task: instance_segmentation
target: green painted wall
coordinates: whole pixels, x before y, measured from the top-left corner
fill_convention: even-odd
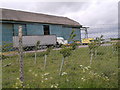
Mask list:
[[[12,24],[2,24],[2,41],[8,43],[12,43],[13,32],[13,28]]]
[[[27,29],[27,35],[43,35],[44,34],[43,29],[43,28],[42,24],[38,24],[34,23],[32,24],[28,24],[26,25]]]
[[[60,36],[63,37],[63,32],[62,34],[63,30],[63,29],[61,25],[50,25],[50,34],[54,34],[58,36],[59,38]]]
[[[13,24],[13,29],[14,35],[13,33],[14,36],[18,36],[18,32],[19,26],[22,26],[23,34],[23,35],[27,35],[27,31],[26,24]]]
[[[81,34],[80,29],[76,28],[64,27],[61,26],[63,25],[57,25],[47,24],[33,23],[23,22],[19,22],[7,21],[9,22],[4,22],[2,25],[2,30],[0,30],[1,33],[2,31],[2,34],[0,36],[2,36],[2,41],[8,42],[12,43],[12,38],[14,34],[15,36],[18,35],[18,27],[21,26],[23,27],[23,35],[33,35],[31,36],[36,35],[44,35],[43,25],[49,25],[50,33],[50,34],[54,34],[58,37],[62,37],[66,40],[68,40],[71,33],[73,29],[74,29],[77,36],[76,35],[75,40],[79,40],[80,42],[81,38]]]

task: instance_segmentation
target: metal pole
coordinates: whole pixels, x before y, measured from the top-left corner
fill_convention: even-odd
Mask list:
[[[23,72],[23,52],[22,39],[22,26],[19,26],[19,36],[18,34],[19,40],[19,52],[20,64],[20,80],[22,83],[23,86],[24,77]]]
[[[86,27],[85,30],[85,38],[88,38],[88,32]]]

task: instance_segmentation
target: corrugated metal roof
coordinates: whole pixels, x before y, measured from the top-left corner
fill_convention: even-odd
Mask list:
[[[63,17],[50,15],[37,13],[28,12],[15,10],[7,9],[0,8],[2,9],[1,13],[2,11],[2,16],[0,18],[2,20],[7,20],[20,21],[35,22],[44,23],[57,24],[66,25],[77,26],[81,26],[79,23],[73,20],[66,17]]]

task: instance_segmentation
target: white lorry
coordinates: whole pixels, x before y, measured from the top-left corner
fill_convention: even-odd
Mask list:
[[[65,41],[63,37],[56,37],[56,35],[41,35],[39,36],[23,36],[22,39],[23,47],[31,47],[31,48],[35,47],[36,44],[39,40],[40,42],[40,46],[39,44],[40,48],[44,48],[45,47],[46,48],[48,46],[53,46],[57,47],[55,46],[59,47],[60,45],[67,44],[68,43],[66,39]],[[13,36],[13,47],[18,47],[19,45],[19,43],[18,36]]]
[[[56,35],[43,35],[39,36],[23,36],[22,39],[23,47],[34,47],[39,40],[40,42],[40,46],[55,46],[57,41],[56,37],[57,39]],[[14,36],[13,39],[13,47],[18,47],[19,45],[19,43],[18,36]]]
[[[58,44],[62,44],[63,45],[68,44],[68,41],[66,39],[65,41],[63,37],[57,37],[57,42]]]

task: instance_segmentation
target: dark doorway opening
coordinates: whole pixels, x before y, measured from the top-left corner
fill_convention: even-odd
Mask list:
[[[49,26],[50,25],[43,25],[44,33],[44,35],[50,35]]]

